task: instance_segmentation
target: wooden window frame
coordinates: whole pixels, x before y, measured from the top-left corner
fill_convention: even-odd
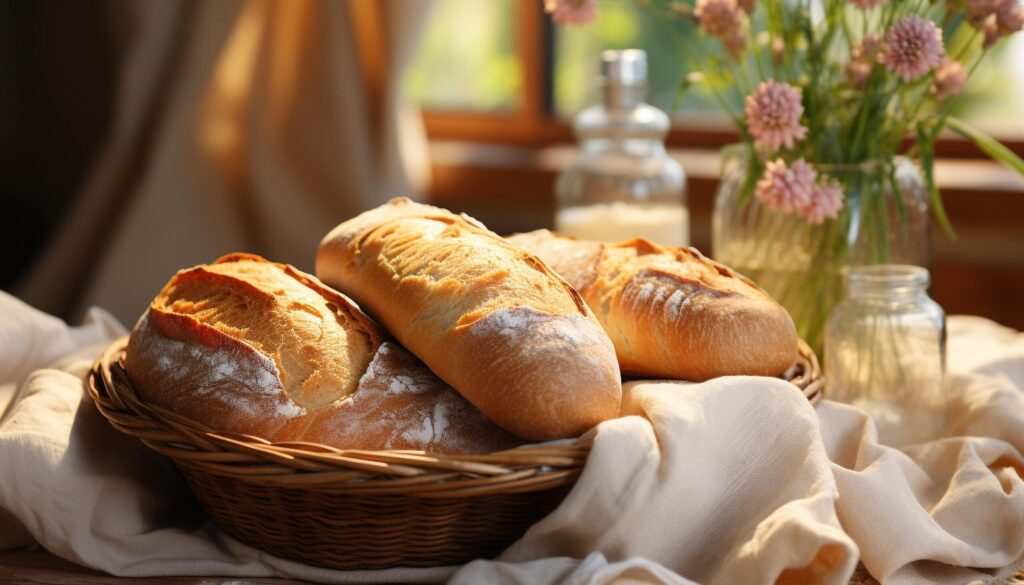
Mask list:
[[[552,59],[554,24],[544,12],[541,0],[518,0],[516,46],[523,68],[523,80],[519,94],[519,106],[512,112],[455,112],[424,109],[423,117],[428,139],[437,140],[488,143],[524,147],[543,147],[568,143],[574,140],[570,123],[552,116],[552,80],[550,64]],[[719,127],[700,129],[673,127],[666,140],[668,147],[716,149],[738,141],[738,133],[725,125]],[[952,135],[945,135],[936,142],[936,156],[946,158],[988,159],[986,155],[971,141]],[[1020,156],[1024,156],[1024,139],[1002,141],[1007,147]]]

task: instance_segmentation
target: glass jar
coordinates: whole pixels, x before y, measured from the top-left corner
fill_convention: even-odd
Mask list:
[[[784,306],[793,318],[799,335],[821,356],[825,321],[842,296],[842,271],[850,266],[891,263],[929,266],[931,237],[928,192],[921,173],[911,160],[901,156],[888,160],[875,160],[855,165],[814,164],[815,171],[838,180],[844,194],[843,206],[836,219],[827,219],[821,224],[810,224],[798,215],[786,215],[763,206],[753,192],[760,175],[747,173],[749,167],[763,167],[758,160],[752,166],[748,147],[741,145],[723,149],[723,172],[715,200],[712,221],[712,254],[714,259],[751,278]]]
[[[556,187],[557,198],[556,231],[576,237],[611,242],[642,236],[664,245],[684,246],[689,244],[689,220],[685,198],[685,175],[681,166],[667,154],[663,142],[670,126],[667,114],[643,102],[647,88],[646,55],[642,50],[604,51],[600,78],[602,103],[582,111],[574,120],[574,131],[580,143],[580,157],[560,175]]]
[[[930,273],[924,268],[906,265],[875,265],[850,268],[846,275],[848,296],[836,308],[827,321],[825,346],[825,372],[828,398],[857,406],[870,414],[875,422],[882,443],[894,446],[902,446],[933,439],[943,434],[947,424],[947,397],[944,384],[946,331],[944,311],[927,294]]]

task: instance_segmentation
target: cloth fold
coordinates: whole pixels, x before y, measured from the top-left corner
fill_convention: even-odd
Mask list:
[[[84,326],[72,328],[0,292],[0,480],[0,548],[37,543],[73,562],[123,576],[200,575],[289,578],[338,583],[408,582],[596,584],[627,580],[649,583],[847,583],[859,558],[884,583],[956,583],[1005,576],[1024,561],[1024,335],[978,318],[950,319],[951,435],[901,450],[879,445],[871,419],[854,407],[823,401],[813,409],[799,392],[779,380],[733,376],[699,384],[636,382],[627,384],[624,416],[594,428],[594,445],[581,478],[559,508],[532,528],[497,559],[476,561],[462,567],[339,572],[279,559],[230,538],[205,519],[170,462],[111,428],[83,392],[83,379],[93,358],[124,329],[102,310],[91,310]]]

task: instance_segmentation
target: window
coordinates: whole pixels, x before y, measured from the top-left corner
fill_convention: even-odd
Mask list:
[[[641,48],[649,52],[650,102],[661,109],[674,112],[678,129],[669,140],[677,144],[710,146],[727,140],[734,132],[711,98],[698,89],[691,89],[676,110],[677,89],[687,71],[665,19],[655,17],[647,7],[619,2],[601,2],[599,18],[585,27],[555,27],[543,13],[541,0],[437,0],[426,25],[416,59],[405,76],[404,89],[421,103],[428,115],[428,130],[445,138],[458,137],[461,130],[474,139],[488,136],[480,130],[482,112],[504,117],[510,126],[505,128],[509,142],[556,142],[570,139],[566,121],[597,98],[595,82],[601,50],[623,48]],[[1024,152],[1024,69],[1024,32],[1008,39],[984,59],[972,77],[962,116],[986,131],[1009,141],[1018,152]],[[459,112],[474,116],[461,126],[451,116]],[[962,154],[967,144],[944,149]],[[489,136],[490,141],[502,141],[500,136]]]
[[[522,63],[515,44],[517,23],[515,0],[437,0],[425,26],[422,39],[413,61],[403,78],[403,91],[412,96],[426,109],[440,111],[503,112],[519,108],[522,82]]]
[[[542,0],[436,0],[416,58],[405,80],[405,89],[420,101],[431,146],[433,177],[429,196],[434,203],[473,215],[501,234],[550,226],[554,211],[554,185],[557,172],[573,158],[570,117],[598,97],[594,82],[602,49],[638,47],[648,51],[652,104],[666,110],[672,109],[685,68],[664,24],[644,13],[647,9],[616,0],[599,0],[599,19],[584,28],[557,28],[543,12]],[[1024,184],[1016,174],[984,160],[949,161],[953,158],[984,159],[984,154],[969,142],[952,136],[936,145],[942,161],[936,171],[946,205],[960,236],[957,242],[935,235],[934,296],[949,312],[984,315],[1008,325],[1024,329],[1024,315],[1019,310],[1019,298],[1024,295],[1024,235],[1020,223],[1024,213]],[[690,90],[675,116],[676,124],[667,141],[682,158],[688,177],[692,237],[698,248],[709,250],[710,218],[718,171],[715,149],[736,139],[735,130],[708,97]],[[1024,156],[1024,52],[1024,33],[1019,33],[984,60],[971,79],[964,117]]]
[[[600,17],[588,26],[571,28],[555,27],[553,37],[553,111],[556,116],[567,119],[585,107],[597,101],[595,80],[598,73],[601,51],[609,49],[641,48],[648,54],[649,102],[664,111],[675,110],[678,89],[687,71],[667,24],[638,7],[624,4],[601,5]],[[712,99],[697,88],[688,92],[677,113],[678,118],[680,112],[710,114],[718,125],[727,124],[727,118],[719,112]]]

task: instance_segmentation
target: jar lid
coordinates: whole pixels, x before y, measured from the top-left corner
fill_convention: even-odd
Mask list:
[[[647,84],[647,57],[645,51],[638,49],[628,49],[626,50],[607,50],[602,53],[601,68],[602,83],[624,86],[642,86]]]

